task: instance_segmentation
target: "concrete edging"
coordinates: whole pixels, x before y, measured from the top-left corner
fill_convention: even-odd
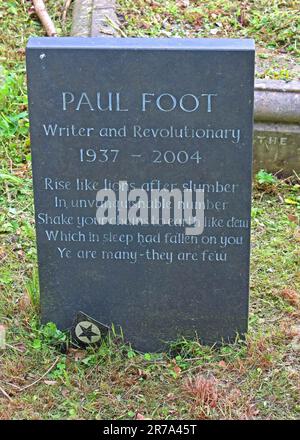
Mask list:
[[[115,12],[116,6],[115,0],[74,0],[71,36],[96,37],[110,37],[117,36],[116,26],[118,27],[118,19]],[[115,23],[116,27],[112,24]]]
[[[253,167],[255,172],[261,169],[284,176],[293,175],[294,171],[298,174],[300,173],[300,81],[296,80],[289,82],[277,80],[255,80],[254,118],[254,143],[253,150],[254,154]],[[114,37],[119,35],[119,25],[116,13],[116,0],[74,0],[71,36],[96,37]]]
[[[254,120],[254,170],[263,168],[268,171],[275,172],[280,171],[283,176],[292,175],[294,170],[299,174],[300,165],[300,81],[294,81],[288,82],[276,80],[256,80],[255,85]]]

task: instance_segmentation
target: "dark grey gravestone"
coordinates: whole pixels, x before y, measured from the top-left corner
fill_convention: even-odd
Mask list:
[[[196,334],[206,344],[231,340],[247,331],[249,272],[249,247],[250,225],[254,59],[254,46],[251,40],[121,39],[35,38],[30,40],[27,49],[27,63],[31,135],[42,318],[43,322],[54,321],[61,328],[69,328],[79,310],[106,326],[121,326],[126,340],[142,351],[160,350],[180,336],[192,337]],[[172,209],[169,223],[154,225],[120,224],[121,211],[116,208],[116,224],[98,224],[96,214],[102,205],[96,198],[97,192],[104,188],[113,190],[117,200],[119,182],[126,182],[129,190],[143,188],[150,196],[150,189],[189,190],[204,189],[205,223],[202,234],[188,235],[185,226],[172,223]]]

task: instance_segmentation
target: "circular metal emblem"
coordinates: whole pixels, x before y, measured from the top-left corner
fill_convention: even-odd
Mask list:
[[[75,330],[75,334],[77,339],[82,342],[86,344],[96,343],[101,337],[101,333],[99,328],[94,324],[88,321],[81,321],[76,325]]]

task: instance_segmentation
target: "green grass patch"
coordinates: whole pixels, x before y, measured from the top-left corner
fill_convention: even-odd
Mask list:
[[[256,42],[271,48],[281,48],[294,53],[298,53],[297,44],[297,35],[300,29],[299,6],[297,1],[259,0],[252,1],[224,0],[209,0],[205,2],[198,0],[190,1],[166,0],[119,0],[119,12],[124,21],[124,28],[129,36],[145,36],[212,37],[242,38],[246,37],[255,38]]]
[[[207,37],[212,38],[253,38],[256,44],[257,54],[257,77],[289,80],[300,75],[294,60],[299,56],[299,33],[300,29],[299,6],[297,0],[280,1],[276,0],[254,0],[250,1],[228,0],[209,0],[205,1],[197,0],[184,1],[178,0],[118,0],[118,11],[121,24],[122,35],[134,37],[176,37],[199,38]]]

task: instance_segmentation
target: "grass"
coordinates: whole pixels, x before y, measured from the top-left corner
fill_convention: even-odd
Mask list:
[[[252,235],[251,289],[250,329],[246,340],[218,348],[202,347],[197,340],[183,340],[175,342],[168,353],[142,355],[136,352],[116,335],[110,335],[97,350],[79,350],[68,346],[67,337],[52,324],[41,327],[38,318],[39,297],[38,290],[31,175],[31,168],[24,63],[24,46],[29,35],[43,35],[42,29],[33,16],[28,15],[28,2],[2,1],[0,5],[1,25],[4,31],[0,35],[2,69],[0,84],[0,150],[0,231],[1,235],[0,254],[1,263],[0,324],[6,326],[7,340],[6,350],[0,350],[0,419],[129,419],[138,418],[161,419],[256,419],[299,419],[300,344],[299,253],[299,182],[281,181],[262,170],[257,177],[254,191],[252,215],[253,224]],[[57,6],[61,2],[47,1],[51,13],[62,34]],[[294,46],[290,35],[285,47]]]
[[[288,80],[300,76],[300,71],[295,59],[299,56],[299,34],[300,28],[299,5],[297,0],[282,1],[278,0],[254,0],[250,1],[230,0],[209,0],[205,1],[197,0],[119,0],[118,11],[121,23],[121,30],[124,35],[136,37],[186,37],[193,38],[197,37],[224,38],[254,38],[256,43],[257,57],[256,63],[257,77]]]

